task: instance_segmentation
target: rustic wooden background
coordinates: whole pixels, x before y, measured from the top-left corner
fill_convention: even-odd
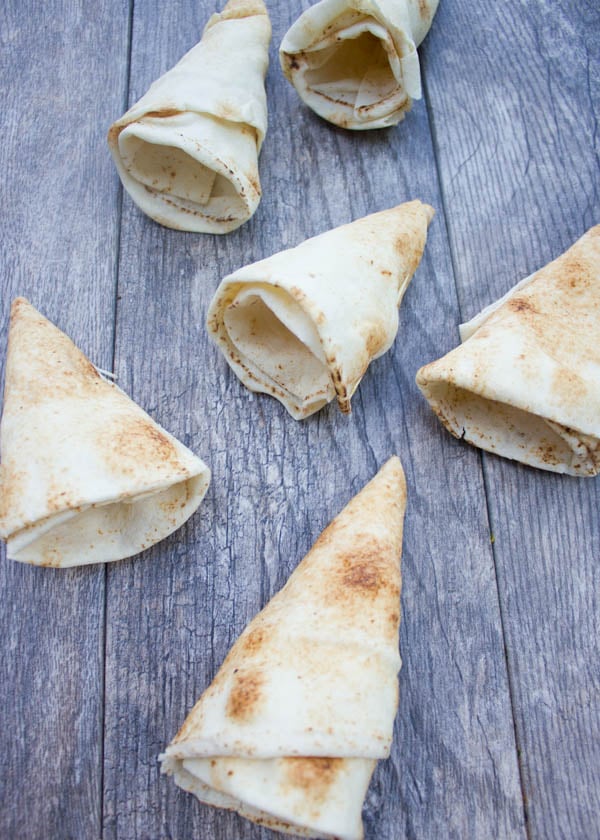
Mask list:
[[[421,54],[426,95],[398,128],[365,134],[336,130],[306,110],[279,70],[275,51],[285,31],[307,2],[269,1],[274,33],[267,84],[271,123],[260,161],[264,199],[252,221],[224,238],[172,232],[149,221],[122,192],[104,140],[108,126],[196,41],[216,0],[52,0],[5,0],[0,11],[2,348],[11,298],[22,293],[75,340],[99,367],[115,370],[121,387],[210,464],[214,480],[200,511],[177,533],[137,559],[61,572],[0,561],[0,838],[158,840],[265,840],[275,836],[231,814],[206,808],[159,774],[157,758],[245,625],[282,584],[328,521],[394,451],[403,458],[409,489],[403,560],[401,700],[392,758],[379,764],[365,804],[366,840],[469,838],[600,838],[599,480],[558,477],[484,454],[451,438],[438,424],[414,385],[415,370],[458,343],[457,325],[554,257],[599,219],[600,8],[596,0],[507,0],[501,3],[443,0]],[[418,196],[437,208],[423,261],[403,301],[397,343],[367,373],[347,419],[332,407],[298,424],[274,400],[245,391],[207,338],[204,315],[218,280],[231,270],[340,223]]]

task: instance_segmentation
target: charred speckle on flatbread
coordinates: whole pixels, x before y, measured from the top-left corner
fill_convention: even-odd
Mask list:
[[[506,304],[508,308],[517,313],[525,313],[538,314],[537,308],[525,297],[517,296],[508,300]]]
[[[543,442],[536,450],[537,455],[542,462],[552,466],[554,466],[560,463],[561,459],[556,450],[555,445],[549,442]]]
[[[255,670],[253,671],[239,672],[234,675],[232,687],[227,701],[226,714],[231,718],[238,721],[245,721],[251,719],[257,710],[261,697],[264,679],[261,673]]]
[[[261,187],[259,181],[255,178],[251,176],[248,176],[248,179],[251,185],[255,191],[260,197],[261,194]]]
[[[398,629],[400,620],[400,614],[396,611],[392,611],[388,616],[388,620],[391,627],[394,631]]]
[[[380,351],[384,344],[386,339],[386,331],[379,325],[374,325],[368,334],[366,340],[366,349],[368,354],[371,359]]]
[[[144,418],[136,418],[129,421],[124,428],[111,429],[109,425],[105,430],[105,439],[103,443],[106,453],[106,458],[110,457],[120,471],[126,471],[130,468],[136,468],[147,460],[149,452],[156,458],[171,468],[180,464],[176,447],[163,432],[148,420]]]
[[[370,596],[375,597],[385,591],[393,591],[394,595],[399,594],[398,584],[392,581],[387,562],[381,559],[393,553],[392,546],[372,538],[353,551],[345,554],[338,573],[341,586],[344,593],[355,592],[363,597]]]
[[[60,510],[67,509],[71,503],[68,498],[68,494],[66,490],[60,491],[50,487],[49,492],[47,505],[50,512],[56,512]]]
[[[264,629],[260,627],[251,630],[248,634],[244,635],[240,641],[245,654],[257,652],[262,647],[266,639],[266,633]]]
[[[343,766],[343,759],[339,758],[289,757],[284,760],[286,778],[290,786],[300,789],[317,801],[325,801],[329,788],[335,780]]]
[[[422,18],[426,20],[429,15],[429,0],[419,0],[419,12]]]
[[[341,579],[345,588],[349,588],[354,590],[358,590],[363,594],[369,594],[376,595],[383,586],[385,581],[380,569],[373,565],[371,558],[367,557],[363,558],[359,556],[359,558],[354,557],[348,562],[344,564],[344,568],[341,574]]]
[[[578,289],[582,290],[588,288],[591,284],[591,280],[589,268],[580,260],[575,255],[564,259],[562,264],[559,282],[559,286],[570,292]]]

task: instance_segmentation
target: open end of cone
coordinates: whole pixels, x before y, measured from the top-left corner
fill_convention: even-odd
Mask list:
[[[147,116],[126,126],[118,135],[118,146],[122,167],[139,192],[137,200],[143,202],[154,196],[188,214],[218,221],[246,220],[249,202],[256,203],[260,194],[260,187],[256,177],[256,185],[250,184],[239,172],[253,172],[256,155],[256,140],[254,132],[204,114],[175,114],[167,116]]]
[[[22,562],[51,567],[62,567],[112,561],[146,549],[177,529],[197,506],[198,493],[204,494],[208,483],[206,476],[200,475],[159,490],[139,495],[128,500],[90,506],[86,509],[76,508],[50,517],[11,536],[8,542],[8,557]]]
[[[298,409],[306,413],[317,411],[333,398],[335,393],[318,334],[312,321],[293,298],[282,289],[253,287],[252,291],[241,291],[224,312],[224,324],[231,342],[243,359],[247,360],[274,389],[285,393]]]
[[[182,150],[174,146],[151,143],[137,136],[134,129],[124,132],[119,144],[124,163],[130,175],[142,184],[155,191],[172,195],[182,199],[205,205],[210,198],[216,178],[216,172],[196,161]]]
[[[436,412],[454,435],[488,451],[547,470],[582,475],[594,475],[600,470],[600,452],[596,451],[585,435],[578,434],[564,426],[537,415],[496,400],[488,399],[446,382],[427,383],[427,393]]]
[[[356,37],[342,40],[339,44],[305,54],[307,69],[305,75],[306,84],[316,93],[339,104],[348,105],[354,109],[367,108],[390,96],[397,86],[382,40],[368,31],[363,31]]]

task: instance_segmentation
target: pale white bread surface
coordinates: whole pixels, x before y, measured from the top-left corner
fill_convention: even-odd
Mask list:
[[[247,627],[229,653],[210,687],[205,691],[162,758],[164,772],[174,775],[175,782],[207,803],[235,810],[250,819],[303,836],[334,837],[356,840],[362,836],[361,808],[376,761],[389,755],[398,700],[400,596],[400,561],[406,489],[400,460],[394,456],[329,525],[283,587]]]
[[[207,319],[209,331],[236,375],[251,390],[274,395],[296,420],[310,416],[336,397],[341,411],[350,412],[350,401],[371,361],[389,350],[398,331],[398,308],[408,284],[420,262],[434,209],[414,200],[313,237],[295,247],[233,272],[221,282],[209,307]]]
[[[7,541],[7,557],[38,565],[64,567],[116,560],[136,554],[167,536],[187,520],[199,505],[209,485],[210,472],[207,466],[181,443],[163,429],[114,384],[106,380],[71,340],[22,297],[13,301],[7,356],[3,413],[0,428],[0,536]]]
[[[323,118],[341,127],[361,130],[387,127],[397,124],[411,107],[412,100],[421,98],[421,79],[417,48],[428,32],[438,5],[438,0],[322,0],[304,12],[286,33],[280,47],[280,61],[284,73],[307,105]]]
[[[225,233],[238,227],[252,216],[259,204],[261,193],[258,166],[258,156],[267,128],[267,107],[264,79],[267,68],[271,26],[263,0],[229,0],[222,12],[211,17],[206,26],[201,41],[182,58],[178,64],[152,84],[147,93],[109,129],[108,142],[123,185],[137,205],[154,220],[169,227],[194,232]]]
[[[561,256],[518,284],[514,289],[462,328],[464,343],[440,359],[422,368],[417,375],[417,384],[442,422],[453,434],[489,451],[547,470],[581,476],[594,476],[600,469],[600,229],[600,225],[592,228]]]

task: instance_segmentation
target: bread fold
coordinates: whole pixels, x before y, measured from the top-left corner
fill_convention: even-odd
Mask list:
[[[296,420],[310,416],[336,397],[341,410],[349,413],[351,399],[371,361],[390,349],[398,329],[398,308],[408,284],[420,262],[433,209],[417,200],[357,220],[308,240],[295,247],[233,272],[221,282],[208,309],[208,330],[237,376],[251,390],[274,395]]]
[[[355,840],[362,837],[361,808],[376,761],[389,755],[398,700],[400,596],[400,562],[406,489],[400,460],[394,456],[324,531],[283,588],[251,622],[233,646],[212,683],[189,714],[180,731],[161,757],[163,772],[173,775],[176,783],[206,803],[238,811],[243,816],[275,829],[309,837],[331,837]]]
[[[208,466],[163,429],[114,384],[106,380],[70,339],[21,297],[12,304],[5,382],[3,415],[0,427],[0,536],[7,541],[7,557],[36,565],[64,567],[116,560],[136,554],[167,536],[187,520],[199,505],[210,483]]]
[[[460,329],[464,343],[442,358],[423,367],[417,374],[417,384],[442,422],[452,434],[486,450],[546,470],[580,476],[594,476],[600,471],[600,229],[600,225],[592,228],[561,256],[515,286],[513,290]]]
[[[181,59],[178,64],[157,80],[136,104],[109,128],[108,142],[123,185],[137,205],[154,220],[168,227],[194,232],[225,233],[237,228],[252,216],[259,204],[261,193],[258,165],[258,155],[267,130],[267,106],[264,85],[271,31],[270,21],[263,0],[230,0],[222,11],[209,19],[200,42]]]
[[[428,32],[438,5],[438,0],[322,0],[305,11],[286,33],[280,47],[280,61],[284,73],[307,105],[323,118],[341,127],[360,130],[386,127],[397,124],[411,107],[412,100],[421,98],[421,79],[417,48]]]

